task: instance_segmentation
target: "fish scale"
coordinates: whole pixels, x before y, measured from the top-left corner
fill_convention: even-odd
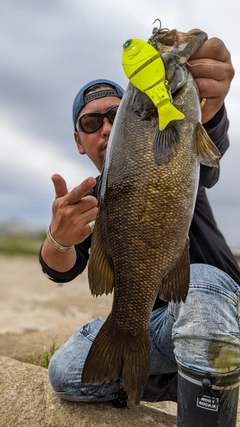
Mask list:
[[[197,89],[192,77],[185,66],[178,63],[180,47],[173,44],[163,48],[162,60],[166,62],[166,75],[168,75],[168,63],[172,70],[172,62],[175,61],[176,72],[171,81],[173,100],[186,118],[177,122],[172,119],[163,131],[159,129],[158,110],[147,95],[129,83],[118,110],[109,140],[100,182],[99,199],[99,208],[92,237],[92,243],[88,269],[89,285],[93,295],[100,295],[114,291],[112,310],[93,343],[83,368],[82,379],[84,383],[97,384],[119,379],[123,388],[135,403],[139,403],[149,374],[150,360],[150,317],[153,306],[158,295],[164,300],[178,302],[186,300],[189,284],[189,250],[188,233],[194,208],[198,179],[199,165],[200,161],[209,166],[218,166],[219,153],[199,123],[201,114]],[[186,41],[181,32],[181,40],[184,40],[184,56],[190,55],[206,40],[206,33],[199,32]],[[154,41],[160,52],[161,46],[156,33]],[[163,57],[177,49],[178,55]],[[184,83],[179,92],[179,75]],[[178,92],[174,99],[174,86],[178,87]],[[165,41],[161,33],[161,45]]]

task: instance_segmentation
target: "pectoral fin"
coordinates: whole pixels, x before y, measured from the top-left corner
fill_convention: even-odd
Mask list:
[[[200,163],[207,166],[214,167],[219,167],[219,162],[221,155],[219,151],[215,145],[212,141],[204,128],[201,123],[197,123],[197,147]]]
[[[92,238],[91,251],[88,266],[88,272],[89,286],[91,291],[93,295],[102,295],[103,293],[108,294],[112,292],[114,284],[114,274],[104,248],[100,232],[99,219],[96,219]]]
[[[187,240],[185,247],[177,263],[173,269],[164,277],[159,294],[160,298],[166,301],[181,302],[181,301],[185,302],[187,295],[189,286],[190,276],[190,271],[189,248],[189,240]]]
[[[154,137],[153,144],[154,159],[158,165],[169,162],[171,160],[179,140],[180,126],[178,122],[174,121],[169,124],[163,131],[157,129]]]

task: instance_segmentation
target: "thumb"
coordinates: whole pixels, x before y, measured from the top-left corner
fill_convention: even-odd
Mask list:
[[[69,193],[68,192],[67,186],[65,181],[60,175],[56,174],[55,173],[52,177],[52,179],[54,186],[56,195],[56,199],[60,197],[62,197]]]

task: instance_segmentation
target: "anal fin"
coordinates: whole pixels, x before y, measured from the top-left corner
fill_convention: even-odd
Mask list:
[[[177,263],[174,267],[163,279],[159,295],[160,298],[166,301],[181,302],[181,301],[185,302],[187,295],[189,287],[190,275],[190,270],[189,247],[189,240],[187,240],[183,251]]]

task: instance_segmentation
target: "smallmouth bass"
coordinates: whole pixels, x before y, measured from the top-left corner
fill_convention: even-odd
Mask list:
[[[129,83],[114,122],[106,153],[99,194],[99,209],[94,228],[88,271],[90,288],[93,295],[100,295],[114,291],[112,310],[99,332],[90,350],[85,363],[82,376],[82,383],[97,384],[119,379],[123,388],[136,404],[140,402],[144,386],[149,376],[150,356],[150,343],[149,320],[153,306],[158,295],[164,300],[178,302],[186,300],[189,284],[190,265],[188,233],[194,209],[200,163],[218,168],[219,152],[208,136],[201,124],[201,112],[197,87],[185,63],[207,38],[206,34],[200,31],[193,33],[180,33],[175,30],[169,31],[159,29],[148,41],[160,54],[165,66],[166,82],[170,100],[185,118],[180,120],[170,120],[163,130],[159,129],[158,110],[149,96]]]

